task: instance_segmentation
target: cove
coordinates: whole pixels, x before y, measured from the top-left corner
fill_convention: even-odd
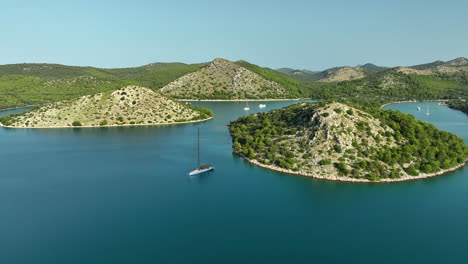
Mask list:
[[[215,118],[204,123],[150,127],[137,127],[41,130],[0,128],[0,263],[304,263],[467,263],[468,223],[468,171],[466,167],[443,176],[418,181],[389,184],[359,184],[325,181],[274,172],[254,166],[232,154],[227,124],[245,114],[243,102],[193,102],[214,110]],[[429,102],[431,115],[425,116],[426,103],[401,103],[384,107],[408,113],[468,140],[468,118],[466,114]],[[191,179],[186,174],[196,165],[196,130],[200,127],[202,161],[216,165],[215,172]],[[264,111],[289,105],[298,101],[267,102]],[[256,103],[250,103],[251,112],[260,111]],[[423,110],[417,113],[418,104]]]

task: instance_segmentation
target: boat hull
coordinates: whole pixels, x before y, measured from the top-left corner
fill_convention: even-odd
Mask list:
[[[214,167],[209,167],[211,168],[202,169],[198,169],[193,171],[189,173],[189,176],[192,176],[201,174],[214,170]]]

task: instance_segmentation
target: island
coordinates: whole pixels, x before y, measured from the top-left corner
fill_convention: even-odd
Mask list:
[[[204,121],[212,118],[213,114],[211,110],[199,106],[193,107],[189,104],[184,104],[171,99],[147,88],[136,86],[127,86],[117,90],[100,93],[93,95],[83,96],[75,100],[66,100],[53,103],[18,114],[14,114],[0,118],[0,125],[12,128],[53,128],[86,127],[128,126],[172,124]]]
[[[413,116],[396,111],[360,106],[355,106],[329,101],[313,103],[301,103],[263,113],[248,115],[230,123],[229,128],[233,144],[233,151],[251,163],[271,170],[329,180],[357,182],[389,182],[411,180],[436,176],[463,166],[468,160],[468,148],[462,139],[448,132],[442,131],[430,124],[417,120]]]

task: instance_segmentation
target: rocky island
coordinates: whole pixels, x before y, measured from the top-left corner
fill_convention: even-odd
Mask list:
[[[80,127],[153,125],[181,123],[203,121],[212,118],[213,114],[209,109],[198,107],[191,107],[190,105],[177,102],[147,88],[135,86],[128,86],[117,90],[80,97],[78,100],[70,100],[53,103],[19,114],[15,114],[4,117],[0,117],[0,124],[7,127],[20,128],[55,128]]]
[[[387,182],[419,179],[439,175],[463,166],[468,158],[468,148],[460,138],[448,132],[442,131],[430,124],[417,120],[413,116],[396,111],[358,106],[351,106],[334,102],[319,102],[317,103],[302,103],[279,109],[247,116],[230,123],[229,128],[233,142],[233,151],[250,162],[262,167],[283,172],[330,180],[358,182]]]

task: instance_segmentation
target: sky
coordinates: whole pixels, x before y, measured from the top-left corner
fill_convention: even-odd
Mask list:
[[[46,1],[0,0],[0,64],[26,63],[53,63],[110,68],[139,66],[155,62],[176,62],[195,63],[211,61],[215,58],[223,58],[231,60],[245,60],[261,66],[273,68],[288,67],[300,69],[321,70],[331,67],[348,65],[352,66],[369,62],[384,66],[406,66],[441,60],[448,60],[460,57],[468,57],[468,0],[425,1],[415,0],[398,0],[388,1],[375,0],[349,1],[331,0],[280,0],[190,1],[178,0],[164,1],[152,0],[80,0],[52,0]]]

